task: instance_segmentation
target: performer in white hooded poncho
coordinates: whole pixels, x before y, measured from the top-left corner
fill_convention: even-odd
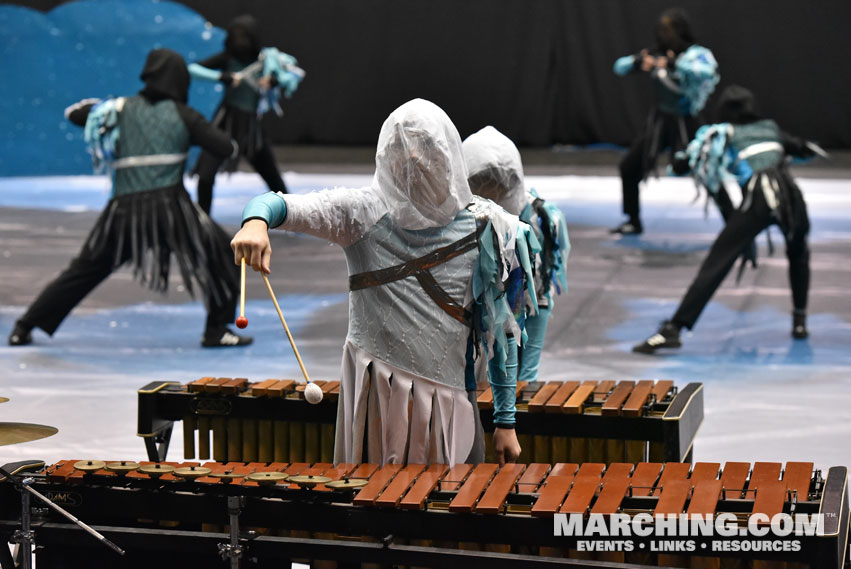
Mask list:
[[[383,124],[377,146],[375,179],[369,188],[337,189],[301,195],[269,193],[252,199],[243,213],[243,228],[231,242],[238,262],[243,256],[255,270],[271,270],[267,226],[315,235],[344,247],[350,279],[349,328],[343,354],[335,454],[335,462],[418,463],[450,463],[484,460],[483,437],[475,403],[475,381],[484,379],[487,366],[473,364],[495,355],[504,370],[506,331],[520,336],[504,295],[513,268],[524,267],[517,274],[535,302],[530,260],[538,248],[536,239],[526,225],[491,202],[471,196],[458,132],[447,115],[431,102],[417,99],[400,106]],[[495,453],[511,462],[521,452],[514,433],[514,385],[493,384],[497,430],[494,437]]]
[[[517,381],[537,381],[540,358],[548,322],[554,303],[554,294],[566,292],[566,263],[570,248],[566,222],[562,213],[556,206],[543,200],[532,187],[527,191],[520,153],[512,141],[492,126],[488,126],[464,139],[463,146],[471,190],[477,195],[492,200],[531,226],[542,248],[536,257],[534,278],[538,310],[534,312],[527,298],[509,294],[508,298],[517,321],[524,329],[525,337],[518,357],[517,348],[509,337],[509,350],[507,356],[507,368],[510,374],[516,369]]]

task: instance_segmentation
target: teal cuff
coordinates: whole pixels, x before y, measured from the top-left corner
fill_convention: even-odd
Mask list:
[[[267,192],[253,198],[245,207],[243,211],[242,224],[251,219],[261,219],[265,221],[269,228],[277,227],[284,223],[287,213],[287,209],[285,200],[280,194],[273,192]]]

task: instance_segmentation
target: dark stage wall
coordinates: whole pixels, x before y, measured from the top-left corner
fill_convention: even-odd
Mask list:
[[[851,47],[851,3],[846,0],[703,1],[609,0],[434,0],[417,2],[393,0],[252,0],[232,1],[186,0],[182,2],[222,28],[235,15],[249,11],[259,17],[265,42],[296,56],[309,74],[294,98],[286,104],[284,120],[270,120],[275,141],[338,144],[374,144],[382,121],[391,110],[409,98],[424,97],[444,107],[464,136],[491,123],[525,147],[554,144],[626,143],[642,125],[653,96],[646,76],[615,77],[611,69],[615,58],[652,45],[655,20],[662,10],[675,4],[688,10],[699,42],[711,48],[719,61],[723,86],[736,82],[756,91],[765,114],[777,118],[783,128],[833,147],[851,147],[851,86],[847,62]],[[60,2],[39,0],[26,5],[47,10]]]

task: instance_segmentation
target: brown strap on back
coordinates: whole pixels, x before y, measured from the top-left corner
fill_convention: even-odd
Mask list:
[[[478,230],[449,245],[440,248],[419,258],[391,267],[356,274],[349,277],[349,290],[354,291],[390,283],[412,276],[416,278],[420,285],[429,297],[445,312],[468,327],[472,327],[472,313],[453,300],[448,293],[444,290],[430,273],[429,269],[440,265],[477,247],[478,243]]]

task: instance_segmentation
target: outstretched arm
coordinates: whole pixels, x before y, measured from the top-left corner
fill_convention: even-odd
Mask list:
[[[77,126],[84,127],[86,123],[90,110],[102,100],[94,98],[86,98],[66,108],[64,112],[65,118]]]

